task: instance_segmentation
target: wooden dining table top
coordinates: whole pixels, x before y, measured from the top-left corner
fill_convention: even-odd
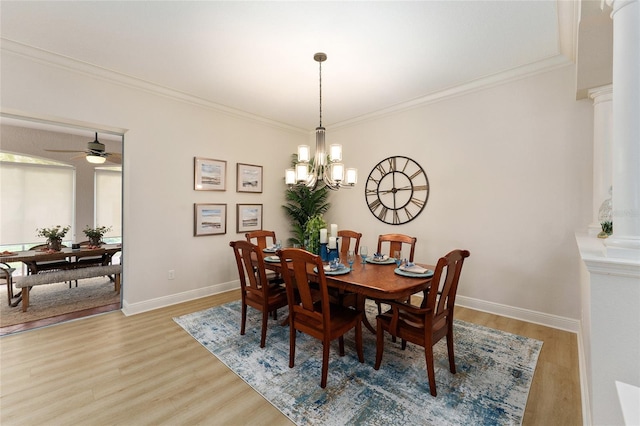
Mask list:
[[[45,250],[31,250],[14,252],[10,254],[2,254],[0,251],[0,262],[8,263],[11,262],[21,262],[28,263],[45,261],[60,260],[72,257],[81,258],[79,257],[98,256],[105,254],[112,255],[122,250],[121,244],[105,244],[100,247],[95,247],[83,246],[79,249],[63,248],[59,251]]]
[[[432,276],[426,277],[410,277],[396,274],[394,271],[397,267],[395,263],[387,264],[363,263],[358,255],[353,266],[353,270],[348,273],[340,275],[325,275],[328,286],[359,294],[373,299],[395,300],[404,298],[428,288],[432,280]],[[281,264],[267,261],[265,259],[265,268],[282,274]],[[418,265],[433,271],[436,266],[418,263]],[[317,274],[311,268],[309,272],[310,276]],[[264,253],[264,257],[274,255],[274,253]]]

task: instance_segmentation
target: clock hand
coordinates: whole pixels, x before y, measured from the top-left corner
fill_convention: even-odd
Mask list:
[[[394,188],[387,190],[379,191],[383,194],[394,193],[398,191],[405,190],[409,190],[413,188],[410,186],[406,186],[404,187],[398,188]]]

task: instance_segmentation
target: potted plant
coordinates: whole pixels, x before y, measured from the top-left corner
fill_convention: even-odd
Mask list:
[[[49,228],[42,228],[36,229],[38,237],[45,237],[50,250],[60,251],[62,247],[62,240],[66,234],[70,230],[70,226],[61,227],[63,226],[59,225]]]
[[[102,238],[105,234],[111,230],[111,227],[99,226],[101,227],[91,228],[86,226],[83,232],[89,240],[90,244],[93,246],[99,246],[103,243]]]
[[[329,210],[331,204],[327,202],[329,190],[324,184],[320,183],[315,189],[311,189],[303,185],[295,185],[287,189],[286,194],[287,205],[282,206],[290,220],[294,237],[289,239],[289,243],[293,245],[297,244],[304,247],[308,244],[309,236],[307,233],[307,223],[314,217],[321,216]],[[297,159],[297,155],[293,153],[292,157],[293,163]]]

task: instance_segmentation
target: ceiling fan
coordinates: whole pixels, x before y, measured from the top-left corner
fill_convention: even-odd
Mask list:
[[[76,159],[85,157],[88,162],[95,164],[101,164],[107,161],[112,163],[121,164],[122,158],[120,153],[113,153],[105,152],[105,145],[98,141],[98,135],[96,131],[95,136],[95,140],[87,143],[87,150],[83,151],[73,150],[57,150],[47,149],[44,151],[53,152],[80,153],[70,159]]]

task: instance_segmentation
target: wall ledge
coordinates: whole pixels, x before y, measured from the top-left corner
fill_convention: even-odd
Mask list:
[[[619,276],[623,277],[640,279],[640,260],[631,258],[611,257],[611,252],[606,249],[605,240],[590,236],[585,232],[576,233],[576,240],[581,258],[586,265],[590,273]]]

